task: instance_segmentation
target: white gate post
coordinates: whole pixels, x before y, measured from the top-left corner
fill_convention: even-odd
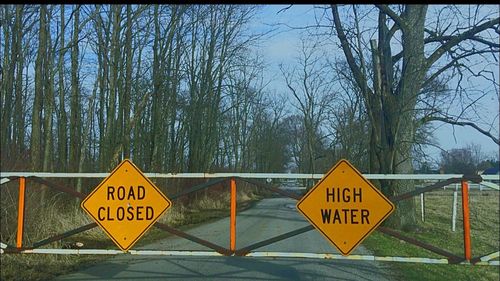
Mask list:
[[[455,232],[456,225],[456,221],[457,205],[457,191],[454,191],[453,194],[453,199],[452,216],[452,231]]]
[[[425,206],[424,199],[424,193],[421,193],[420,195],[421,215],[421,219],[423,223],[425,220],[425,211],[424,204]]]

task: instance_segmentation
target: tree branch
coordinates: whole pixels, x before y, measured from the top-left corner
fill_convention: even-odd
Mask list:
[[[451,119],[451,118],[446,117],[432,116],[434,117],[429,117],[425,118],[425,122],[435,121],[439,121],[453,125],[464,126],[469,126],[475,129],[481,133],[482,134],[488,137],[492,140],[497,144],[500,145],[500,140],[494,136],[489,132],[481,128],[474,123],[470,122],[460,121]]]
[[[442,67],[434,73],[427,79],[423,82],[422,88],[423,88],[445,71],[451,67],[457,65],[458,61],[462,59],[473,55],[494,52],[490,50],[479,50],[481,51],[476,51],[468,53],[466,53],[452,59],[449,63]]]
[[[398,24],[395,23],[390,29],[388,34],[388,38],[392,38],[396,31],[401,30],[398,25]]]
[[[500,24],[500,18],[496,18],[474,27],[460,34],[450,37],[448,41],[442,45],[431,55],[427,58],[426,62],[427,68],[428,68],[441,57],[444,53],[460,43],[465,40],[474,38],[476,34],[494,26]]]
[[[442,42],[451,40],[455,38],[455,36],[449,35],[444,35],[442,36],[431,36],[424,39],[424,43],[426,44],[436,42]],[[473,37],[467,38],[469,39],[483,44],[493,48],[500,48],[500,44],[490,41],[488,41],[482,38],[475,36],[471,36]]]
[[[366,79],[362,73],[359,67],[356,63],[348,42],[347,38],[343,29],[339,16],[337,5],[331,5],[332,14],[333,16],[335,29],[338,37],[341,43],[341,46],[346,57],[349,66],[351,70],[358,85],[365,95],[369,94],[370,91],[367,84]]]
[[[283,8],[279,10],[276,14],[278,14],[287,10],[293,6],[293,4],[291,4],[287,7]]]
[[[471,40],[479,42],[493,48],[500,48],[500,44],[485,40],[485,39],[478,37],[475,36],[471,38]]]
[[[403,21],[404,20],[386,5],[375,5],[377,8],[386,14],[398,25],[400,29],[405,30],[408,28],[407,24]]]
[[[393,56],[392,57],[392,63],[394,64],[398,61],[403,57],[403,51],[402,51],[397,54]]]

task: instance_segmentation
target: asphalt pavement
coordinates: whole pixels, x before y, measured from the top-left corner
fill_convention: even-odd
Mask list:
[[[126,254],[113,257],[93,266],[72,274],[61,276],[55,280],[63,281],[94,280],[259,280],[394,280],[394,274],[388,268],[388,264],[369,261],[293,258],[245,257],[207,256],[147,256]],[[295,201],[287,198],[271,198],[260,201],[251,209],[238,213],[237,218],[237,229],[236,249],[309,225],[307,221],[295,210]],[[339,253],[318,231],[313,230],[254,250],[260,252],[276,252]],[[229,217],[210,223],[202,224],[185,232],[189,233],[229,249]],[[156,243],[141,247],[134,247],[135,250],[174,250],[213,251],[203,246],[182,238],[172,236]],[[352,254],[371,254],[361,245],[356,248]]]

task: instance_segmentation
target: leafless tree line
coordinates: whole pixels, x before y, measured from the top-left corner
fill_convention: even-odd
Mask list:
[[[325,172],[338,158],[347,158],[363,171],[386,174],[413,172],[412,159],[416,146],[432,143],[429,132],[432,122],[443,122],[460,126],[470,126],[499,145],[494,124],[484,124],[479,118],[479,101],[492,92],[498,93],[498,81],[488,65],[498,66],[500,24],[498,12],[478,5],[460,6],[396,5],[336,5],[317,7],[317,25],[297,28],[308,30],[309,37],[304,40],[295,65],[279,65],[286,87],[278,94],[266,92],[266,79],[263,75],[263,62],[253,51],[263,34],[254,34],[250,26],[259,7],[243,5],[14,5],[4,5],[0,7],[1,29],[1,136],[2,166],[40,171],[107,171],[124,158],[130,158],[145,170],[161,172],[193,172],[221,170],[275,172],[282,171],[292,161],[300,172],[314,173]],[[398,205],[395,227],[414,226],[414,203],[409,200]],[[413,188],[409,182],[379,181],[379,185],[385,194],[394,195]],[[467,84],[470,77],[491,85],[488,92],[473,91]],[[335,56],[324,48],[340,50]]]
[[[498,134],[498,111],[491,112],[489,123],[482,120],[480,104],[484,104],[486,96],[496,95],[499,104],[498,64],[500,24],[498,7],[475,5],[462,6],[456,5],[331,5],[316,8],[316,24],[309,26],[296,26],[291,28],[306,30],[309,36],[341,52],[340,56],[330,53],[322,54],[322,63],[316,61],[312,51],[304,52],[296,69],[282,70],[290,92],[294,98],[302,117],[307,141],[302,147],[308,148],[309,164],[314,158],[313,143],[324,137],[328,131],[333,145],[328,153],[332,155],[339,152],[351,159],[363,163],[366,171],[383,174],[412,173],[415,149],[419,146],[433,144],[430,129],[435,121],[460,126],[470,126],[496,143],[500,145]],[[399,228],[414,227],[416,222],[414,201],[406,200],[397,205],[397,215],[391,217],[389,224]],[[376,183],[386,195],[392,196],[414,189],[412,182],[382,180]],[[484,83],[480,90],[475,90],[479,83]],[[328,80],[326,72],[334,72]],[[323,62],[327,61],[328,67],[324,67]],[[314,91],[323,87],[318,93]]]
[[[91,6],[39,5],[3,5],[0,10],[2,21],[2,89],[1,93],[2,131],[1,138],[2,168],[16,159],[20,160],[20,168],[38,171],[107,171],[124,158],[131,158],[145,170],[171,172],[189,171],[196,172],[223,169],[281,171],[287,160],[279,155],[285,148],[285,142],[268,133],[280,134],[283,106],[264,96],[260,62],[250,49],[259,39],[260,34],[254,34],[246,27],[259,7],[230,5],[185,6],[169,5],[99,5]]]

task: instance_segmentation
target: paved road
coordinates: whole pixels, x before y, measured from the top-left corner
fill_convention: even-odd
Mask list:
[[[316,259],[288,258],[226,257],[146,256],[119,255],[103,262],[98,265],[70,275],[62,276],[56,280],[74,281],[81,280],[235,280],[391,280],[393,275],[386,268],[387,264],[364,261],[330,260]],[[260,201],[255,207],[237,214],[237,249],[241,247],[308,225],[306,221],[295,209],[295,200],[283,198],[273,198]],[[313,230],[288,239],[254,250],[261,251],[326,253],[338,253],[335,248],[324,239],[318,231]],[[229,248],[229,218],[220,220],[191,229],[187,232],[222,246]],[[150,245],[139,248],[141,249],[170,250],[210,250],[202,246],[181,238],[172,237]],[[360,245],[352,254],[367,254],[366,250]]]

